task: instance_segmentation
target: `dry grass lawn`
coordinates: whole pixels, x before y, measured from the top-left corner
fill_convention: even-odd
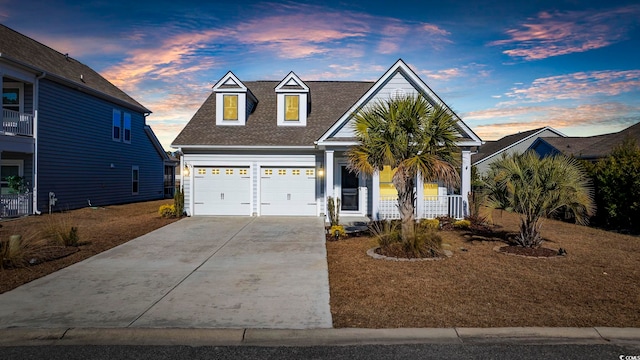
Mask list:
[[[172,204],[174,200],[170,199],[96,208],[85,208],[62,213],[46,214],[10,220],[0,221],[0,240],[6,241],[11,234],[22,234],[24,240],[31,243],[36,242],[41,244],[37,246],[31,246],[27,255],[28,259],[40,253],[61,250],[50,244],[43,244],[43,238],[48,227],[61,225],[68,227],[77,227],[80,243],[78,251],[66,257],[32,266],[16,268],[0,269],[0,294],[23,284],[48,274],[133,239],[177,220],[162,218],[158,215],[158,208],[163,204]]]
[[[357,238],[327,243],[329,274],[331,289],[331,309],[335,327],[391,328],[402,327],[503,327],[526,326],[577,327],[602,326],[627,327],[640,327],[640,238],[618,234],[556,221],[546,220],[542,229],[546,247],[557,249],[561,247],[567,250],[568,256],[545,259],[526,258],[495,252],[494,247],[503,243],[490,241],[472,243],[463,237],[463,231],[440,232],[454,254],[451,258],[439,261],[399,262],[372,259],[364,252],[377,244],[370,238]],[[492,217],[499,231],[518,231],[516,215],[496,211]]]

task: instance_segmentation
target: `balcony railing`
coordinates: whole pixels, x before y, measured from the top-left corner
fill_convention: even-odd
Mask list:
[[[2,124],[1,133],[5,135],[16,135],[33,136],[33,114],[22,113],[12,110],[6,109],[2,109]]]
[[[0,195],[0,218],[13,217],[28,215],[32,214],[32,205],[33,193],[26,193],[24,194],[4,194]]]
[[[416,207],[416,218],[422,218],[431,219],[443,216],[447,216],[458,219],[464,218],[464,211],[462,195],[444,195],[440,196],[426,196],[423,200],[422,207]],[[391,197],[380,197],[379,210],[379,219],[400,219],[400,214],[398,208],[397,196]]]

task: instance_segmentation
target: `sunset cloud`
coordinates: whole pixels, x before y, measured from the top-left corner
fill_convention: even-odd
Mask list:
[[[628,92],[640,90],[640,70],[615,71],[611,70],[603,71],[579,72],[570,74],[536,79],[529,87],[515,87],[505,95],[515,101],[540,102],[555,100],[581,99],[599,96],[613,96]]]
[[[572,53],[583,52],[608,46],[612,44],[626,39],[628,32],[637,24],[637,20],[640,15],[640,6],[632,5],[604,11],[596,10],[592,11],[540,12],[537,17],[528,19],[520,28],[507,30],[508,39],[489,42],[490,46],[510,47],[502,52],[511,57],[527,60],[535,60]]]

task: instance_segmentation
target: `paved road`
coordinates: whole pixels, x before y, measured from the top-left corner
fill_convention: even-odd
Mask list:
[[[55,346],[17,347],[2,348],[2,358],[7,360],[20,359],[35,359],[44,358],[52,360],[95,359],[133,359],[137,360],[152,359],[223,359],[227,360],[240,359],[333,359],[337,360],[400,359],[529,359],[553,359],[572,360],[605,359],[618,360],[622,354],[623,359],[633,359],[633,356],[640,356],[640,349],[626,346],[610,345],[538,345],[502,344],[463,345],[421,344],[417,345],[386,345],[307,347],[204,347],[170,346],[154,347],[144,346]]]
[[[105,327],[114,328],[139,327],[224,328],[282,328],[287,329],[328,328],[332,326],[329,304],[329,288],[322,218],[268,217],[191,217],[169,225],[79,263],[0,295],[0,328],[18,327],[39,328]]]

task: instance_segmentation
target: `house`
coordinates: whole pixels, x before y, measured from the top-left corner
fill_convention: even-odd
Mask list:
[[[640,145],[640,122],[619,132],[587,137],[566,137],[562,139],[554,138],[541,137],[531,144],[530,148],[541,156],[560,154],[594,162],[609,155],[615,147],[623,143],[624,140],[628,138],[634,139]]]
[[[149,110],[87,66],[66,55],[0,24],[0,87],[2,91],[2,106],[0,140],[1,191],[0,216],[29,214],[52,210],[67,210],[91,205],[96,206],[161,199],[174,188],[164,182],[165,171],[173,171],[175,163],[169,160],[146,121]],[[24,190],[19,194],[8,188],[8,176],[18,176],[23,180]]]
[[[398,61],[375,82],[335,81],[304,81],[292,71],[280,81],[242,81],[230,71],[214,85],[212,93],[173,142],[172,146],[182,152],[181,162],[186,210],[189,215],[233,215],[262,216],[269,215],[324,216],[328,196],[341,198],[340,215],[345,216],[383,218],[399,218],[395,189],[391,183],[392,169],[386,168],[369,177],[349,172],[345,151],[357,144],[352,125],[352,115],[370,102],[406,94],[422,94],[430,103],[444,103],[402,60]],[[417,216],[422,218],[446,215],[461,217],[468,213],[467,195],[470,190],[470,168],[471,152],[482,143],[480,138],[458,118],[459,145],[461,152],[461,192],[456,193],[438,184],[418,184]]]
[[[476,167],[478,175],[484,175],[488,170],[491,163],[501,158],[502,154],[522,153],[527,150],[535,140],[542,137],[562,139],[566,135],[548,126],[545,127],[534,129],[506,136],[496,141],[486,141],[478,150],[478,152],[472,155],[472,165]]]

